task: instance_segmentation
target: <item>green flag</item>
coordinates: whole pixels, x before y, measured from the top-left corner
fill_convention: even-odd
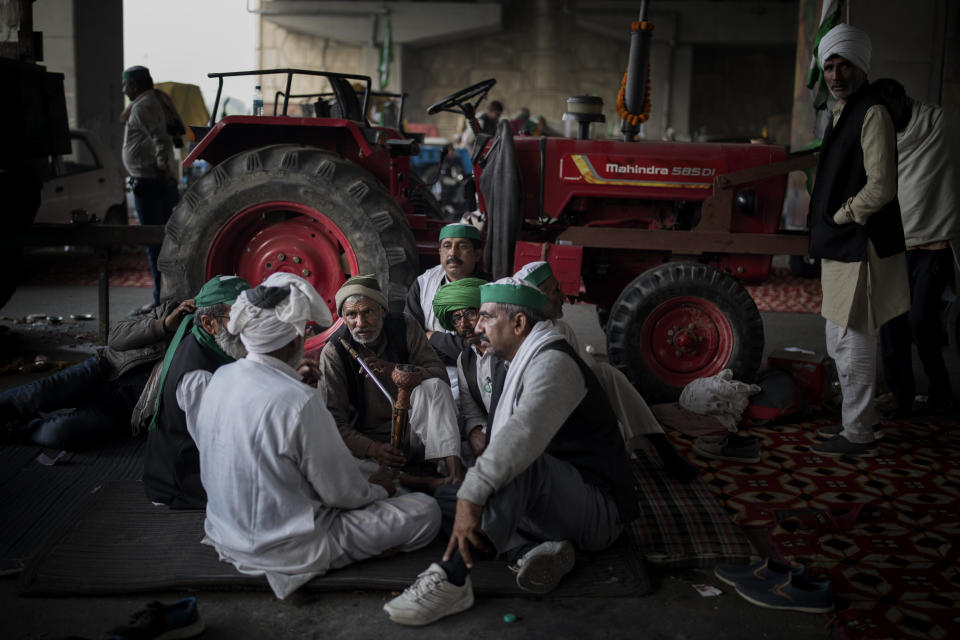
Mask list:
[[[389,81],[390,69],[393,57],[392,25],[390,16],[386,15],[386,31],[384,40],[381,46],[379,68],[378,66],[379,76],[379,85],[381,92],[387,88]]]
[[[839,23],[844,0],[824,0],[819,27],[816,34],[806,86],[810,89],[815,91],[814,102],[815,109],[821,109],[825,108],[828,95],[828,89],[823,81],[823,73],[818,62],[818,50],[820,42],[823,36]]]

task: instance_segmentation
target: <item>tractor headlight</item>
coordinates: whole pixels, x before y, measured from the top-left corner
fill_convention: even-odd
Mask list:
[[[739,190],[735,199],[735,205],[738,212],[744,215],[751,216],[755,215],[756,211],[756,194],[755,190],[751,188]]]

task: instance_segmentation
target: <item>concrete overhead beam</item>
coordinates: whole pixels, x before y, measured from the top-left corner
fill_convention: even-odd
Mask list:
[[[792,3],[776,3],[737,1],[718,2],[698,0],[680,2],[652,2],[647,19],[655,25],[654,40],[661,39],[661,24],[668,27],[671,37],[664,38],[680,44],[775,44],[791,47],[795,45],[797,22],[797,7]],[[626,40],[630,38],[630,22],[637,19],[638,2],[621,2],[606,0],[581,0],[567,4],[567,10],[575,14],[579,27],[610,37]]]
[[[501,31],[501,5],[497,2],[464,3],[450,2],[346,1],[275,0],[263,3],[262,8],[253,11],[267,20],[291,31],[356,45],[369,45],[383,41],[385,34],[385,15],[391,16],[393,42],[397,44],[429,45]]]

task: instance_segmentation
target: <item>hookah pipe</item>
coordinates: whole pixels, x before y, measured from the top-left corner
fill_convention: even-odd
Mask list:
[[[344,339],[340,337],[340,343],[358,363],[387,399],[392,408],[393,422],[391,436],[391,445],[399,450],[404,451],[406,442],[410,407],[410,395],[422,380],[422,369],[418,366],[407,364],[400,364],[396,365],[392,374],[392,379],[398,390],[398,394],[395,400],[390,393],[353,347]]]

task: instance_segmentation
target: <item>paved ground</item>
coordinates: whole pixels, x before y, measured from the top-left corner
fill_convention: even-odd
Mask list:
[[[266,593],[203,592],[196,594],[209,628],[206,638],[284,637],[351,638],[389,637],[393,639],[446,637],[461,638],[673,638],[834,638],[838,635],[830,631],[823,616],[773,611],[751,606],[724,585],[721,597],[702,598],[691,585],[697,583],[721,585],[708,571],[694,570],[655,575],[656,591],[650,596],[609,599],[485,598],[467,613],[423,629],[405,629],[389,623],[379,610],[389,593],[363,592],[325,594],[295,594],[283,602]],[[128,614],[153,598],[171,601],[184,593],[145,594],[131,597],[58,598],[20,598],[15,577],[0,578],[0,617],[4,638],[61,638],[72,635],[93,638],[101,636],[106,628],[123,622]],[[57,326],[16,324],[4,318],[0,323],[15,333],[12,337],[0,333],[0,361],[19,354],[31,357],[42,352],[54,359],[81,360],[92,351],[91,340],[97,330],[93,323],[64,323]],[[22,287],[0,312],[7,319],[34,313],[68,317],[72,313],[95,313],[97,291],[91,287],[36,287]],[[811,314],[764,314],[768,351],[787,346],[823,350],[823,321]],[[569,308],[568,316],[586,343],[602,348],[602,334],[590,307]],[[117,318],[150,299],[149,289],[112,289],[111,313]],[[953,356],[949,362],[955,389],[960,385],[960,362]],[[34,376],[0,376],[0,387],[6,388]],[[503,615],[514,613],[519,620],[505,624]],[[922,391],[926,381],[917,380]]]

